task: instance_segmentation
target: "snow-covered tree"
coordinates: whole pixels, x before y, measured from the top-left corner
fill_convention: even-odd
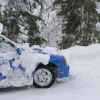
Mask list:
[[[6,6],[4,11],[3,12],[2,21],[4,25],[4,30],[3,34],[4,33],[11,39],[15,41],[16,41],[23,38],[23,40],[28,40],[29,43],[34,44],[34,41],[32,40],[36,40],[42,38],[39,33],[40,33],[39,31],[39,27],[37,21],[41,21],[41,18],[39,17],[40,11],[41,6],[37,0],[9,0],[7,5]],[[28,39],[25,39],[25,35],[26,37]],[[45,39],[40,39],[43,40]],[[35,42],[36,44],[36,41]]]
[[[63,21],[62,29],[62,33],[64,33],[63,35],[63,39],[61,45],[64,48],[69,47],[76,44],[83,45],[88,45],[92,43],[99,42],[98,39],[98,33],[96,31],[96,27],[95,27],[97,22],[98,16],[97,12],[96,11],[96,0],[55,0],[57,1],[53,4],[56,5],[60,5],[61,9],[58,14],[58,15],[63,17],[64,18]]]
[[[58,46],[59,41],[61,41],[61,36],[62,38],[61,31],[62,26],[61,28],[62,18],[57,16],[57,13],[58,9],[54,9],[53,4],[55,0],[41,0],[42,7],[41,12],[41,14],[40,15],[43,20],[42,24],[41,22],[40,24],[40,28],[41,36],[45,37],[48,42],[47,41],[47,45],[52,46]]]

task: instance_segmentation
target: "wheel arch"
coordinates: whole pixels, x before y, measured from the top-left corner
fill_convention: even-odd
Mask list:
[[[35,70],[36,70],[42,66],[48,67],[51,68],[51,71],[52,69],[57,77],[57,66],[53,63],[49,62],[49,63],[45,65],[46,64],[40,63],[38,63]]]
[[[40,63],[38,63],[36,67],[36,69],[40,67],[41,66],[46,66],[44,67],[48,66],[52,68],[57,68],[57,66],[53,63],[49,62],[49,63],[45,65],[46,64]]]

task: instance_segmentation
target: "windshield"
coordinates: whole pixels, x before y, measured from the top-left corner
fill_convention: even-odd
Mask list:
[[[10,52],[15,50],[15,49],[14,45],[4,39],[5,38],[0,37],[0,52]]]

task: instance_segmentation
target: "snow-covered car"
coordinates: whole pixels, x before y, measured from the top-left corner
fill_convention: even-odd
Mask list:
[[[3,35],[0,35],[0,88],[13,87],[30,86],[32,85],[36,87],[44,88],[49,87],[54,84],[54,82],[58,79],[64,79],[68,77],[69,75],[69,66],[66,62],[66,60],[64,57],[64,56],[57,54],[52,54],[40,52],[34,52],[36,51],[34,48],[34,50],[26,44],[19,44],[14,42],[7,38]]]

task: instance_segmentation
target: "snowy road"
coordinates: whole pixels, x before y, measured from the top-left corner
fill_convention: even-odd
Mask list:
[[[100,60],[99,62],[100,57],[98,53],[98,56],[96,53],[95,58],[91,59],[88,57],[90,56],[88,52],[88,55],[83,59],[81,54],[81,58],[78,54],[76,58],[74,57],[70,58],[72,59],[70,63],[71,69],[71,75],[69,79],[65,82],[60,83],[56,84],[52,87],[48,89],[37,89],[33,88],[27,89],[16,90],[8,92],[0,92],[0,100],[100,100]],[[78,56],[79,58],[77,58]],[[82,58],[82,60],[80,59]]]

